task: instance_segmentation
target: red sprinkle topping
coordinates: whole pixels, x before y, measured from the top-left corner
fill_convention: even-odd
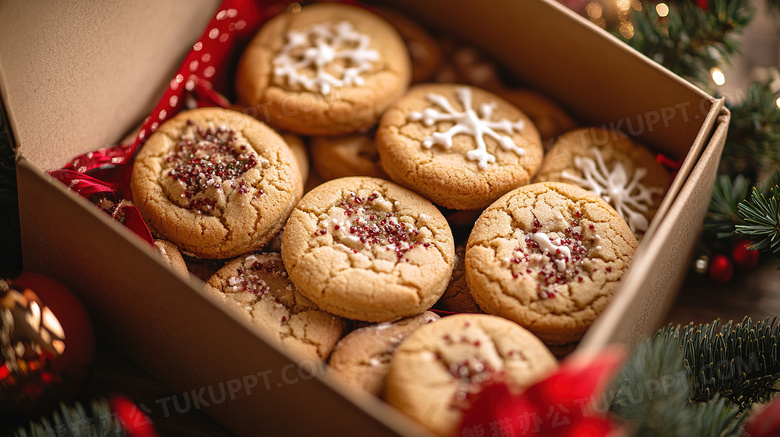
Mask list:
[[[246,152],[246,146],[236,147],[236,132],[222,127],[204,129],[198,126],[193,132],[193,138],[180,136],[173,153],[165,160],[174,166],[167,175],[185,186],[184,197],[189,200],[188,208],[201,212],[211,212],[216,208],[216,200],[205,196],[205,191],[209,188],[222,189],[225,183],[234,181],[251,168],[258,164],[257,155],[251,151]],[[230,187],[245,195],[250,189],[244,181],[239,181],[237,185],[233,182]],[[188,126],[195,126],[191,119],[187,121]]]

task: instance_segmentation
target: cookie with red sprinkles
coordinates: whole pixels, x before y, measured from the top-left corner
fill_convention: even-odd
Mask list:
[[[573,185],[552,182],[528,185],[507,193],[484,211],[477,220],[468,241],[465,258],[466,276],[470,291],[481,309],[488,313],[508,318],[527,328],[549,345],[561,345],[578,341],[607,304],[630,265],[638,243],[630,228],[617,212],[598,196]]]
[[[431,307],[442,294],[450,278],[454,261],[454,246],[452,233],[445,218],[432,203],[413,192],[386,180],[366,177],[347,177],[333,180],[318,186],[304,196],[290,216],[282,237],[282,256],[290,277],[300,292],[327,311],[351,319],[373,322],[390,321],[419,314]]]
[[[286,273],[281,257],[278,253],[256,253],[237,258],[228,263],[211,277],[206,284],[206,289],[221,300],[233,313],[250,322],[260,330],[272,341],[286,350],[305,358],[323,360],[327,358],[345,330],[345,320],[321,310],[312,302],[298,292]]]
[[[154,234],[173,243],[181,250],[201,258],[229,258],[260,249],[277,234],[302,194],[303,184],[299,167],[292,151],[278,134],[261,122],[242,113],[218,108],[202,108],[183,112],[167,121],[150,137],[135,159],[131,182],[134,202]]]
[[[436,322],[421,327],[406,338],[397,348],[392,359],[386,381],[385,397],[389,404],[395,407],[437,435],[444,436],[454,436],[461,419],[463,410],[468,408],[483,385],[503,380],[510,389],[517,392],[542,379],[557,368],[557,361],[543,343],[530,332],[513,322],[491,315],[461,314],[442,318]]]

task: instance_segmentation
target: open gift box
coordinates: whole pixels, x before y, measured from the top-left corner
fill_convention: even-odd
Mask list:
[[[331,380],[314,362],[296,361],[216,304],[196,280],[188,281],[171,272],[147,244],[91,204],[45,173],[75,156],[114,143],[151,111],[182,59],[220,5],[218,0],[162,1],[146,4],[77,1],[48,3],[45,7],[24,2],[4,2],[0,7],[0,89],[18,151],[18,183],[25,270],[43,272],[63,282],[80,296],[100,330],[106,332],[127,356],[178,393],[228,392],[221,400],[197,405],[240,436],[262,433],[309,434],[326,430],[328,434],[425,435],[421,428],[379,400],[345,389]],[[655,329],[668,308],[687,269],[687,261],[706,211],[730,117],[721,100],[715,99],[619,42],[608,34],[555,2],[540,0],[494,0],[488,7],[464,0],[418,2],[403,0],[392,3],[433,28],[462,38],[487,51],[520,80],[561,103],[584,124],[619,128],[663,155],[684,160],[615,297],[574,352],[592,351],[614,342],[631,346]]]

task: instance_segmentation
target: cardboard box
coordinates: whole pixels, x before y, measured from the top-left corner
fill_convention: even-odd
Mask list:
[[[178,393],[191,395],[227,390],[232,394],[220,403],[206,395],[198,405],[236,434],[303,434],[326,430],[326,434],[417,435],[426,434],[416,425],[377,399],[349,392],[319,374],[313,363],[294,362],[241,321],[234,319],[201,290],[199,282],[183,280],[170,271],[140,239],[45,173],[79,154],[114,143],[148,114],[181,60],[219,5],[216,0],[150,2],[141,7],[133,2],[3,2],[0,6],[0,90],[19,152],[17,164],[25,269],[45,273],[64,282],[80,296],[100,330],[111,336],[127,356]],[[402,0],[394,3],[435,28],[463,37],[491,53],[522,81],[558,100],[584,123],[621,127],[650,147],[684,163],[642,243],[619,292],[579,346],[579,351],[593,351],[613,341],[631,345],[655,329],[676,293],[708,203],[730,116],[722,101],[710,97],[556,3],[539,0],[494,0],[489,7],[465,0],[429,1]]]

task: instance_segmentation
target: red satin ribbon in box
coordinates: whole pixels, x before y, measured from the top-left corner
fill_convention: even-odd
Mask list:
[[[148,242],[153,243],[153,238],[136,207],[122,204],[120,200],[131,198],[129,183],[133,157],[145,140],[167,119],[193,104],[198,107],[211,106],[227,107],[230,103],[214,90],[213,86],[237,41],[255,32],[261,22],[282,11],[290,1],[224,0],[219,9],[185,59],[152,113],[147,117],[133,142],[100,149],[77,157],[61,169],[48,172],[83,197],[96,201],[98,196],[107,198],[118,205],[111,215],[123,217],[125,225]]]

